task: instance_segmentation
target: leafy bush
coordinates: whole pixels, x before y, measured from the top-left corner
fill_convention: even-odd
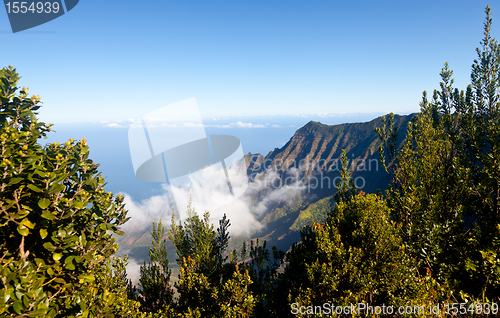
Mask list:
[[[127,299],[125,285],[118,274],[124,270],[124,259],[110,259],[118,249],[112,234],[123,234],[118,228],[127,220],[122,197],[104,191],[104,180],[97,170],[98,165],[88,158],[89,152],[85,139],[76,142],[72,139],[64,144],[55,143],[45,146],[40,145],[39,140],[49,132],[51,126],[38,121],[36,116],[40,101],[38,96],[28,97],[27,89],[16,87],[19,77],[14,68],[10,67],[0,70],[0,256],[0,271],[2,279],[0,283],[0,312],[4,316],[89,317],[98,315],[102,317],[114,317],[134,314],[138,304]]]

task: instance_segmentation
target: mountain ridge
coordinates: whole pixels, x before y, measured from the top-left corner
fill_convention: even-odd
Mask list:
[[[374,128],[382,126],[382,115],[368,122],[328,125],[315,121],[311,121],[297,130],[287,143],[282,147],[269,152],[265,157],[260,154],[246,154],[247,172],[252,183],[263,179],[262,175],[271,171],[278,175],[281,181],[275,190],[286,186],[284,180],[293,176],[295,181],[303,182],[304,186],[307,191],[303,191],[299,200],[294,199],[289,202],[276,202],[264,215],[260,215],[259,220],[266,226],[262,229],[251,238],[268,239],[268,246],[275,245],[280,248],[287,250],[295,240],[300,238],[297,233],[305,225],[310,224],[313,218],[317,223],[323,221],[326,217],[327,212],[333,208],[334,204],[333,196],[336,191],[335,182],[340,180],[341,158],[342,150],[345,149],[349,164],[349,168],[359,190],[369,193],[374,193],[378,190],[384,191],[388,187],[389,178],[380,163],[378,149],[381,143]],[[399,132],[397,143],[401,145],[405,137],[408,124],[416,114],[408,115],[394,115],[394,123]],[[265,196],[269,189],[263,189],[261,193],[255,193],[252,202],[257,202]],[[287,231],[279,224],[280,221],[289,225]],[[295,218],[291,223],[290,216]],[[282,230],[276,232],[277,227]]]

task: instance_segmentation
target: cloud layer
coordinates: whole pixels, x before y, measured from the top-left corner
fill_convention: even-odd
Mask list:
[[[269,212],[269,209],[277,203],[288,201],[304,193],[305,187],[300,180],[281,186],[276,186],[275,180],[280,177],[278,172],[271,170],[261,172],[248,187],[244,186],[247,180],[236,179],[242,175],[230,170],[229,174],[234,195],[227,191],[227,182],[225,178],[218,178],[219,171],[215,168],[207,168],[198,174],[190,175],[188,180],[183,186],[175,187],[165,184],[162,188],[162,193],[141,201],[137,202],[129,194],[124,194],[126,207],[131,218],[122,228],[128,235],[139,236],[149,230],[153,222],[158,222],[161,218],[167,229],[173,212],[182,219],[186,217],[187,203],[190,197],[193,205],[200,218],[205,210],[209,210],[212,224],[216,227],[225,213],[231,224],[229,230],[231,237],[243,236],[247,238],[264,227],[257,219]],[[138,282],[140,263],[136,260],[130,258],[127,273],[134,282]],[[252,200],[258,192],[265,190],[265,194],[257,203]]]

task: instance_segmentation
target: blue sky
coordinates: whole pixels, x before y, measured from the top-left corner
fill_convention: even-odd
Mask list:
[[[72,11],[57,19],[32,29],[12,34],[5,10],[0,10],[1,66],[14,65],[23,78],[20,84],[30,87],[30,92],[41,96],[44,105],[40,113],[42,121],[57,123],[114,120],[139,117],[160,107],[194,96],[204,117],[213,117],[329,113],[383,113],[391,111],[402,114],[418,111],[422,91],[438,88],[440,70],[445,62],[449,62],[459,88],[464,88],[469,81],[470,67],[476,55],[475,50],[482,37],[485,1],[371,1],[295,0],[113,1],[82,0]],[[498,36],[500,20],[500,6],[491,2],[493,17],[492,36]]]

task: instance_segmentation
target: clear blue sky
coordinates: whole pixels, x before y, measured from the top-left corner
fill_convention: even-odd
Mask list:
[[[205,117],[309,113],[384,112],[408,113],[417,111],[422,91],[438,88],[440,70],[446,60],[455,72],[456,85],[463,89],[469,81],[470,67],[476,55],[475,50],[481,39],[486,1],[426,1],[240,0],[112,1],[82,0],[73,10],[56,20],[23,32],[12,34],[5,10],[0,10],[1,66],[14,65],[23,78],[20,84],[30,87],[30,92],[41,96],[44,106],[41,112],[42,121],[55,123],[109,120],[139,117],[162,106],[195,96]],[[493,16],[492,35],[500,38],[500,5],[490,0]]]

